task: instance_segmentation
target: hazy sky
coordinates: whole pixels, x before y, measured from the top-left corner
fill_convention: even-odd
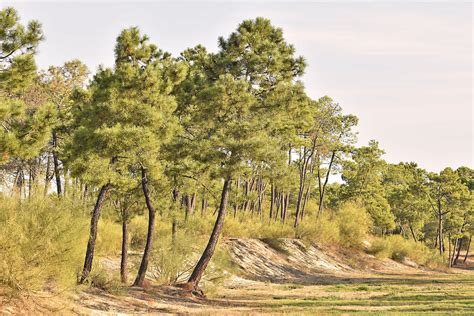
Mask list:
[[[385,159],[391,162],[412,161],[431,171],[438,171],[447,166],[457,167],[462,165],[473,166],[472,53],[472,3],[468,2],[338,2],[329,3],[284,1],[234,2],[217,1],[213,2],[90,2],[46,2],[0,1],[1,6],[11,5],[18,9],[23,21],[37,18],[43,25],[46,41],[41,44],[37,62],[43,68],[77,58],[84,62],[94,71],[99,64],[112,65],[114,41],[122,28],[137,25],[162,49],[177,55],[186,48],[201,43],[214,52],[217,48],[217,38],[231,33],[242,20],[261,16],[272,19],[273,24],[283,28],[286,39],[296,47],[297,53],[306,57],[308,66],[303,80],[311,97],[330,96],[341,105],[346,113],[353,113],[359,117],[359,144],[366,144],[371,139],[377,139],[386,152]]]

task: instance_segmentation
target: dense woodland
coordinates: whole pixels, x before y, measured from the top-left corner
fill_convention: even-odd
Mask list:
[[[149,268],[179,266],[185,261],[190,267],[184,289],[196,290],[219,245],[220,235],[239,237],[239,230],[252,229],[251,237],[292,237],[350,247],[364,247],[359,242],[373,236],[375,244],[394,239],[405,242],[450,267],[462,260],[471,243],[473,228],[473,207],[474,171],[468,167],[446,168],[438,173],[425,171],[414,162],[388,163],[382,157],[384,153],[376,140],[357,148],[357,116],[344,113],[340,105],[327,96],[314,100],[307,95],[301,77],[308,70],[304,57],[295,55],[295,48],[285,40],[282,30],[263,18],[243,21],[232,34],[218,38],[218,51],[210,52],[200,44],[174,56],[160,49],[135,27],[124,29],[116,39],[114,67],[91,70],[77,59],[41,70],[35,66],[35,55],[45,37],[38,21],[22,22],[16,9],[4,8],[0,15],[0,283],[21,289],[35,275],[57,275],[62,266],[71,266],[75,274],[69,278],[80,283],[91,282],[97,258],[104,251],[98,243],[109,238],[119,245],[121,257],[121,282],[128,282],[133,270],[133,285],[142,286]],[[130,246],[140,252],[140,259],[130,263],[128,256]],[[29,273],[23,267],[33,267]]]

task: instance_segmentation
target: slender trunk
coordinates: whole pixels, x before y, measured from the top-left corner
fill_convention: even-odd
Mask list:
[[[472,236],[470,236],[468,244],[466,251],[466,252],[463,262],[465,263],[467,260],[471,244]]]
[[[176,219],[173,219],[172,224],[172,244],[174,245],[176,243],[177,235],[177,223]]]
[[[457,252],[455,257],[453,261],[453,265],[456,265],[459,258],[463,242],[463,238],[458,238],[459,242]]]
[[[277,211],[276,215],[277,217],[279,213],[280,214],[280,220],[283,221],[283,212],[284,198],[284,194],[280,191],[278,194],[278,198],[277,203],[278,203],[277,207]]]
[[[299,176],[299,187],[298,194],[296,202],[296,212],[295,216],[294,227],[297,227],[300,211],[303,195],[305,189],[306,171],[306,159],[305,159],[302,167],[301,168]]]
[[[28,197],[30,200],[32,193],[32,178],[33,176],[32,167],[30,163],[29,168],[28,185]]]
[[[204,195],[203,195],[201,203],[201,216],[205,216],[204,215],[206,212],[208,203],[207,200]]]
[[[56,150],[58,141],[56,131],[53,130],[52,136],[53,138],[53,146],[54,148],[52,153],[53,157],[54,172],[56,181],[56,187],[58,196],[61,196],[62,192],[61,181],[59,166],[59,160],[57,156]]]
[[[45,178],[44,189],[44,196],[46,196],[48,192],[50,179],[50,156],[48,153],[46,164]]]
[[[245,200],[243,204],[243,211],[246,212],[248,211],[250,202],[249,197],[249,193],[252,191],[254,183],[254,179],[252,179],[252,182],[249,187],[249,181],[246,181],[245,188]]]
[[[79,282],[81,285],[86,280],[92,268],[92,265],[97,234],[98,221],[100,216],[100,212],[103,204],[105,200],[107,192],[108,192],[111,186],[109,182],[107,184],[101,187],[96,203],[92,212],[90,229],[90,233],[88,242],[83,269]]]
[[[292,225],[296,228],[297,227],[300,214],[301,202],[303,197],[303,193],[305,188],[305,175],[306,171],[304,167],[303,168],[300,172],[300,177],[298,194],[296,204],[296,212],[295,216],[294,225]]]
[[[127,266],[128,258],[128,210],[124,208],[122,215],[122,242],[121,263],[120,268],[121,282],[123,283],[127,283],[128,281],[128,270]]]
[[[234,205],[233,204],[234,210],[234,216],[235,218],[239,207],[238,194],[240,186],[240,183],[241,177],[239,176],[236,182],[236,185],[233,191]]]
[[[455,262],[455,257],[459,241],[459,238],[456,238],[453,244],[453,249],[451,257],[451,262],[452,260],[451,266],[454,266]]]
[[[189,195],[190,194],[187,194],[183,196],[183,201],[185,208],[185,220],[186,222],[188,218],[191,213],[192,208],[192,204],[191,199]]]
[[[412,223],[409,223],[409,227],[413,238],[416,243],[417,241],[417,239],[415,233],[411,224]]]
[[[224,221],[228,197],[229,192],[232,179],[231,179],[230,175],[225,181],[222,189],[221,198],[218,215],[212,232],[208,243],[200,259],[194,269],[187,283],[186,288],[192,290],[196,290],[204,272],[208,264],[211,259],[218,241],[223,225]]]
[[[151,253],[154,232],[155,216],[156,212],[152,204],[148,187],[148,180],[146,170],[142,167],[141,171],[142,175],[142,189],[144,194],[145,200],[149,213],[149,217],[147,237],[146,243],[144,251],[138,273],[133,285],[136,286],[143,286],[148,265],[150,253]]]
[[[68,172],[65,168],[63,174],[64,179],[64,183],[62,188],[63,192],[62,192],[64,197],[66,197],[66,195],[68,191],[68,184],[69,180],[68,176]]]
[[[442,214],[441,210],[439,207],[438,216],[438,239],[439,245],[438,243],[439,250],[439,254],[442,255],[444,251],[443,234],[443,229]]]
[[[59,161],[55,153],[53,151],[53,159],[54,171],[56,183],[57,196],[61,196],[62,192],[61,181],[59,169]]]
[[[196,203],[196,193],[194,193],[191,195],[190,208],[190,213],[193,214],[194,214],[195,207]]]
[[[334,160],[336,152],[337,151],[333,151],[331,157],[327,172],[326,173],[325,179],[320,192],[320,199],[319,203],[318,212],[320,213],[323,211],[324,205],[325,190],[327,185],[331,170]]]
[[[258,187],[257,185],[258,191],[257,209],[258,214],[261,215],[262,213],[262,205],[263,201],[264,187],[262,178],[259,178],[258,183]]]
[[[318,182],[319,200],[319,204],[320,204],[323,199],[322,196],[322,182],[321,178],[320,161],[318,157],[318,165],[317,176]],[[320,212],[321,207],[319,205],[318,207],[318,215],[319,217],[321,210]]]
[[[308,201],[310,197],[311,192],[310,191],[310,186],[307,187],[309,188],[307,188],[304,196],[302,208],[301,212],[301,216],[302,220],[304,218],[306,206]]]
[[[450,267],[452,266],[451,253],[451,238],[449,234],[448,237],[448,266]]]
[[[171,235],[172,233],[172,244],[174,248],[174,246],[176,242],[177,234],[177,221],[175,217],[173,217],[172,224]],[[179,193],[177,189],[175,188],[174,187],[172,195],[173,199],[173,209],[174,207],[175,209],[179,194]],[[202,213],[202,210],[201,211]]]
[[[287,212],[289,200],[289,192],[288,194],[284,194],[283,198],[282,215],[282,220],[283,224],[285,223],[287,215]]]
[[[270,203],[270,207],[269,216],[271,220],[273,217],[274,204],[275,196],[275,188],[272,180],[271,187]]]
[[[85,204],[86,202],[88,197],[89,189],[89,185],[87,183],[84,185],[84,189],[83,198]]]

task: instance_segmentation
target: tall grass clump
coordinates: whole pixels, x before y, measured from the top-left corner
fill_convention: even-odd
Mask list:
[[[182,218],[175,219],[177,223],[174,234],[172,228],[172,219],[168,219],[164,217],[160,217],[156,223],[155,240],[152,253],[150,274],[155,279],[161,283],[170,284],[174,284],[186,281],[199,258],[199,254],[205,246],[208,240],[208,233],[212,228],[212,216],[200,217],[202,216],[190,216],[186,221]],[[210,268],[206,272],[203,279],[203,286],[208,289],[214,288],[224,280],[229,270],[233,268],[230,257],[225,247],[225,243],[221,240],[220,244],[210,264]]]
[[[87,220],[74,214],[74,206],[68,201],[59,200],[53,197],[38,198],[21,201],[0,196],[0,283],[14,291],[29,290],[35,290],[40,289],[49,284],[54,284],[60,287],[68,286],[74,284],[76,280],[76,275],[82,263],[83,250],[87,235]]]

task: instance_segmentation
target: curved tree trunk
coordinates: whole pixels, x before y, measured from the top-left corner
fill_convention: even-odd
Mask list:
[[[453,261],[453,265],[456,265],[459,258],[461,249],[463,244],[463,239],[462,237],[458,239],[459,243],[458,244],[457,253],[455,248],[455,250],[456,254],[454,259]]]
[[[417,241],[416,235],[412,226],[410,222],[409,225],[409,226],[414,242],[418,242]]]
[[[333,151],[331,157],[327,172],[325,176],[325,178],[324,182],[320,191],[320,197],[319,201],[318,214],[322,213],[322,212],[324,208],[324,200],[326,189],[328,182],[332,166],[333,166],[334,158],[335,160],[336,151]],[[321,186],[321,181],[320,184]]]
[[[155,216],[156,212],[152,204],[148,188],[148,181],[146,171],[143,167],[142,169],[142,187],[146,203],[149,213],[149,219],[148,226],[147,239],[144,251],[138,273],[133,285],[136,286],[143,286],[147,269],[152,246],[154,230]]]
[[[308,186],[304,195],[304,197],[301,212],[301,219],[303,219],[305,215],[305,211],[307,203],[309,200],[311,192],[310,190],[310,186]]]
[[[188,281],[184,287],[190,290],[197,290],[199,283],[206,268],[211,259],[214,252],[223,226],[230,187],[232,179],[229,176],[225,181],[222,189],[221,198],[218,215],[212,232],[210,238],[206,247],[200,259],[194,269]]]
[[[82,284],[87,278],[92,268],[92,265],[97,234],[98,221],[100,216],[100,212],[107,193],[111,186],[109,182],[100,189],[98,197],[92,213],[91,219],[90,234],[88,242],[87,247],[83,269],[79,282]]]

